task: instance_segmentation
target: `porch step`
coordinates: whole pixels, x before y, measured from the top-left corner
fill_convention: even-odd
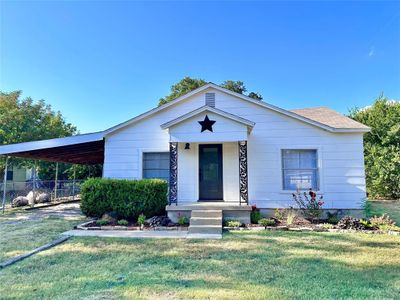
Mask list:
[[[205,217],[192,217],[190,220],[190,225],[221,225],[222,222],[222,218],[218,217],[213,218]]]
[[[193,209],[191,213],[191,217],[206,218],[221,218],[222,220],[222,210],[201,210]]]
[[[199,210],[195,209],[197,210],[192,210],[191,215],[190,224],[188,232],[188,236],[192,236],[194,237],[200,235],[222,235],[222,210],[208,210],[210,209],[203,210]]]
[[[190,225],[189,228],[188,233],[191,234],[222,234],[222,225]]]

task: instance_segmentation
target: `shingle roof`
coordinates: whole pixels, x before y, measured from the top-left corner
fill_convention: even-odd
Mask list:
[[[369,127],[363,124],[349,118],[329,108],[325,107],[320,107],[316,108],[294,109],[290,111],[308,119],[312,120],[336,129],[369,129]]]

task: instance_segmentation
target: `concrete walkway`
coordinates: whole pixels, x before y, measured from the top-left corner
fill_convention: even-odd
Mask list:
[[[87,237],[103,237],[126,238],[177,238],[186,239],[184,238],[193,239],[222,239],[222,234],[188,234],[188,231],[140,231],[118,230],[71,230],[66,232],[62,233],[62,235],[72,236]]]

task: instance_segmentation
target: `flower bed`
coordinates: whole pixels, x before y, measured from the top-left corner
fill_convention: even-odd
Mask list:
[[[105,219],[93,220],[86,222],[80,225],[76,226],[76,229],[85,230],[141,230],[145,231],[172,230],[188,230],[188,224],[178,224],[174,223],[164,216],[157,216],[144,221],[144,224],[142,225],[137,222],[129,221],[124,222],[123,221],[124,225],[118,224],[122,221],[112,220],[108,221],[107,224],[103,224],[101,221]]]
[[[254,224],[246,224],[245,226],[235,227],[224,226],[223,229],[227,231],[248,231],[255,230],[253,231],[272,230],[286,231],[305,232],[327,232],[350,233],[356,233],[379,234],[384,234],[395,235],[400,236],[400,231],[388,230],[359,230],[349,229],[329,228],[325,228],[321,226],[307,226],[291,227],[283,225],[277,226],[269,226],[265,227]],[[318,225],[323,225],[322,223]]]
[[[359,219],[348,216],[339,219],[336,213],[327,213],[327,219],[322,219],[316,218],[317,214],[315,214],[309,218],[305,218],[304,215],[308,215],[301,211],[300,213],[291,208],[292,209],[277,209],[275,212],[275,217],[269,218],[262,218],[255,206],[253,206],[252,217],[253,224],[242,224],[238,221],[232,220],[226,220],[224,228],[226,230],[278,230],[295,231],[344,232],[348,233],[355,232],[359,232],[375,234],[383,234],[400,235],[400,229],[390,217],[386,215],[372,217],[368,219]],[[258,224],[254,224],[256,220]]]

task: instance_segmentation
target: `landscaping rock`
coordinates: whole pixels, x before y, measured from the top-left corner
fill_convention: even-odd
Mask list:
[[[173,222],[166,216],[155,216],[146,220],[145,219],[145,224],[146,224],[153,227],[160,226],[167,226],[173,224]]]
[[[29,204],[29,200],[28,198],[23,196],[19,196],[12,200],[11,206],[14,207],[18,207],[25,206]]]
[[[36,201],[36,196],[37,194],[32,191],[30,191],[26,197],[28,199],[28,203],[29,205],[33,205]]]
[[[35,203],[46,203],[51,201],[50,195],[46,193],[42,193],[38,195],[35,200]]]
[[[339,221],[337,225],[337,228],[342,229],[361,230],[365,230],[367,229],[365,225],[361,223],[359,219],[352,218],[351,216],[346,216]]]

